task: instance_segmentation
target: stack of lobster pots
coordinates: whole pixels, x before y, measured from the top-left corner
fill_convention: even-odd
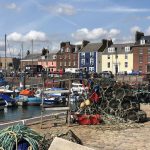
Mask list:
[[[88,92],[84,92],[81,96],[79,96],[78,104],[76,106],[76,121],[80,124],[98,124],[102,122],[103,122],[103,117],[106,115],[112,116],[118,118],[120,118],[126,122],[130,121],[137,122],[143,122],[147,120],[147,116],[145,112],[144,111],[140,109],[140,102],[138,96],[134,93],[132,88],[127,84],[122,83],[124,84],[117,83],[114,79],[106,78],[103,78],[99,79],[90,79],[87,81],[82,82],[85,83],[89,88]]]

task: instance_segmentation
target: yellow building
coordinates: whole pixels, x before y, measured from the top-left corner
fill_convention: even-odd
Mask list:
[[[102,54],[102,71],[110,71],[114,74],[131,73],[133,69],[133,54],[131,49],[133,45],[133,43],[129,43],[125,44],[114,44],[109,47],[106,48]]]

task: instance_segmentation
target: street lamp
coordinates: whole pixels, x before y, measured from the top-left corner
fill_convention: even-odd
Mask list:
[[[117,52],[117,48],[115,48],[115,61],[116,59],[115,68],[115,74],[117,80],[118,67],[117,60],[118,57]]]

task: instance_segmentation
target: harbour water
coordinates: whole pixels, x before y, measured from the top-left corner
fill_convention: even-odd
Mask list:
[[[31,118],[36,116],[40,116],[41,112],[41,107],[39,106],[27,106],[25,107],[19,106],[17,107],[11,107],[5,108],[5,109],[0,111],[0,123],[5,122],[14,121],[24,119]]]

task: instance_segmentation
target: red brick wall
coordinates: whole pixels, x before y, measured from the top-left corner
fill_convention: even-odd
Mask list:
[[[133,47],[133,70],[135,71],[139,71],[140,65],[142,68],[142,73],[146,73],[147,71],[148,57],[148,46],[136,46],[138,47]],[[139,61],[139,56],[142,56],[143,57],[142,62],[141,64]],[[142,49],[143,51],[142,55],[141,53],[140,55],[139,49]]]

